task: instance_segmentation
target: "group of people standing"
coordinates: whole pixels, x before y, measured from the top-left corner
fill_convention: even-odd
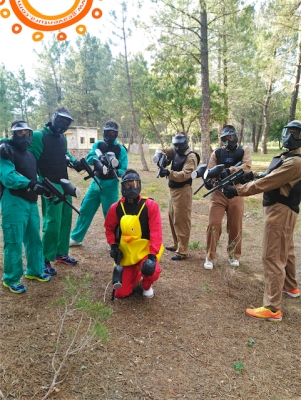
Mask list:
[[[106,165],[105,154],[113,154],[117,161],[115,167],[95,174],[98,183],[93,180],[82,202],[75,226],[71,234],[72,210],[64,201],[56,205],[41,182],[47,178],[61,191],[60,179],[68,179],[67,166],[81,172],[85,166],[69,153],[65,133],[73,120],[68,110],[62,106],[55,110],[51,120],[39,131],[34,132],[24,120],[12,122],[10,140],[4,140],[0,147],[0,171],[3,239],[4,245],[4,266],[3,285],[14,293],[24,293],[27,287],[20,281],[23,275],[22,248],[24,242],[26,261],[25,278],[47,283],[57,272],[52,262],[75,266],[77,260],[69,256],[69,246],[80,246],[101,203],[105,220],[105,233],[115,265],[113,277],[114,297],[121,298],[129,296],[142,278],[143,296],[149,298],[154,296],[153,283],[160,277],[161,269],[159,263],[164,247],[162,243],[162,227],[159,206],[154,200],[141,195],[141,179],[137,171],[128,168],[128,156],[125,147],[118,143],[118,124],[108,120],[103,129],[103,140],[96,141],[86,158],[87,164],[93,164],[93,159],[98,158]],[[263,307],[246,310],[247,314],[256,318],[277,321],[282,320],[281,297],[283,292],[292,297],[300,297],[296,276],[293,236],[301,196],[301,121],[293,121],[283,128],[283,146],[288,150],[273,160],[265,176],[259,179],[251,171],[252,162],[250,148],[238,145],[238,135],[233,125],[224,125],[220,135],[222,146],[212,152],[207,169],[224,164],[224,177],[240,169],[244,171],[239,184],[214,191],[211,195],[209,207],[209,221],[207,229],[207,250],[204,267],[213,270],[217,247],[222,231],[222,221],[226,212],[228,240],[227,254],[230,267],[238,267],[241,255],[242,225],[244,206],[243,197],[263,192],[264,220],[265,225],[262,258],[266,283],[263,303]],[[160,170],[159,175],[167,178],[169,190],[169,221],[173,242],[164,248],[173,253],[171,260],[182,261],[188,257],[192,204],[192,173],[201,161],[199,155],[190,149],[187,134],[178,131],[172,138],[172,147],[160,149],[168,161]],[[40,221],[37,203],[39,194],[42,198],[42,240],[40,236]],[[206,189],[212,189],[216,183],[214,179],[205,181]],[[121,196],[119,200],[119,178],[121,178]]]

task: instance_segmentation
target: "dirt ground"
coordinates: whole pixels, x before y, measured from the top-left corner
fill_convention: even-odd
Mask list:
[[[166,250],[161,258],[162,275],[154,285],[155,295],[152,299],[143,299],[139,285],[133,295],[125,299],[111,301],[110,285],[112,264],[104,234],[102,214],[99,210],[81,247],[71,248],[69,253],[80,261],[76,267],[56,265],[59,274],[48,283],[26,280],[27,292],[21,295],[13,294],[0,285],[0,399],[43,399],[54,377],[53,363],[57,369],[78,328],[75,344],[81,349],[67,358],[58,375],[56,390],[48,398],[55,400],[85,399],[90,400],[112,400],[237,399],[279,400],[301,399],[301,301],[284,295],[282,301],[283,321],[279,323],[257,321],[245,315],[245,308],[261,306],[264,285],[261,259],[262,225],[261,195],[246,199],[243,234],[243,252],[240,266],[234,270],[227,264],[225,226],[218,249],[217,265],[212,271],[203,269],[205,254],[205,238],[208,215],[208,198],[203,199],[201,191],[193,200],[193,223],[190,241],[190,256],[187,260],[176,262],[170,260],[171,254]],[[94,302],[103,302],[112,312],[111,316],[102,321],[108,332],[106,342],[95,337],[86,344],[80,342],[88,328],[89,317],[71,305],[67,312],[56,301],[66,295],[66,276],[72,276],[82,283],[88,272],[90,277],[89,288]],[[160,205],[163,224],[164,244],[169,246],[171,237],[167,216],[168,191],[166,179],[156,179],[156,169],[149,162],[150,172],[142,172],[138,158],[132,157],[129,164],[137,168],[142,176],[143,194],[154,198]],[[296,234],[296,255],[299,283],[301,279],[300,239],[301,226],[298,219]],[[72,172],[69,178],[85,191],[89,182]],[[3,274],[3,252],[1,248],[0,259],[0,273]],[[58,337],[62,315],[66,316],[58,341]],[[202,183],[198,180],[193,183],[194,190]],[[73,203],[79,207],[81,201],[77,200]],[[55,348],[58,353],[54,361]]]

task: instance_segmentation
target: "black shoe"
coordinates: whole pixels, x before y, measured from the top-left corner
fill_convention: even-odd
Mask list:
[[[173,251],[173,252],[177,250],[173,247],[171,246],[166,246],[165,249],[169,251]]]
[[[186,259],[186,257],[183,257],[177,254],[173,255],[171,258],[171,260],[176,261],[178,261]]]

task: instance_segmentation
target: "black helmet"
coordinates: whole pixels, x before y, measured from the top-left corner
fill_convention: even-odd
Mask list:
[[[122,177],[121,188],[122,195],[127,199],[136,199],[139,195],[141,191],[141,180],[139,175],[136,171],[132,169],[127,169],[129,170],[126,170]]]
[[[73,120],[69,112],[66,108],[62,107],[57,107],[59,108],[56,108],[52,117],[52,125],[54,129],[54,134],[60,135],[60,134],[65,132],[69,127],[73,121]]]
[[[180,155],[184,154],[187,149],[189,148],[188,139],[185,133],[183,132],[178,132],[172,139],[172,143],[174,147],[176,153]]]
[[[285,126],[284,127],[282,131],[282,143],[283,147],[289,150],[293,150],[298,148],[301,147],[301,121],[297,120],[294,120],[289,123]]]
[[[112,121],[107,121],[103,129],[103,136],[104,140],[109,146],[114,144],[114,142],[118,135],[118,125],[116,122]]]
[[[222,130],[220,136],[221,141],[224,146],[225,146],[227,150],[233,150],[236,148],[238,140],[238,135],[233,125],[225,125]],[[224,138],[228,136],[233,136],[232,140],[228,139],[227,140]]]
[[[32,141],[32,135],[33,131],[24,120],[18,120],[14,121],[11,125],[11,140],[15,146],[21,150],[26,150],[30,145]]]

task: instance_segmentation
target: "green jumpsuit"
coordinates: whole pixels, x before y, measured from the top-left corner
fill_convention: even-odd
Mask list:
[[[82,242],[87,232],[95,214],[101,203],[104,217],[105,217],[111,205],[117,201],[119,197],[118,188],[119,190],[119,183],[116,178],[106,180],[97,178],[103,189],[102,191],[96,183],[92,181],[80,207],[80,214],[77,218],[75,227],[72,232],[71,237],[74,240],[78,242]],[[119,165],[117,171],[119,177],[124,173],[128,166],[128,158],[126,149],[122,146],[120,146],[120,153],[118,157]],[[95,152],[102,140],[95,142],[86,159],[89,164],[93,164],[93,158],[97,156]],[[115,139],[114,145],[119,144]]]
[[[69,242],[72,220],[72,208],[63,202],[55,205],[53,201],[48,200],[42,197],[43,232],[42,240],[44,256],[45,260],[50,261],[55,261],[57,255],[67,255],[69,252]],[[44,151],[43,136],[42,131],[35,131],[33,134],[33,140],[28,150],[32,152],[37,160],[39,160]],[[65,141],[65,153],[73,163],[77,160],[68,152],[67,145],[67,140]],[[52,131],[45,125],[42,129],[46,135],[53,135]],[[62,192],[63,192],[62,185],[51,182]],[[44,178],[39,169],[38,172],[40,179]],[[55,163],[54,165],[49,165],[50,170],[56,167]],[[71,196],[68,196],[68,200],[72,203]],[[67,161],[66,163],[66,171],[67,169]]]
[[[24,243],[25,254],[27,263],[25,275],[37,276],[42,275],[44,271],[44,261],[42,244],[40,236],[40,220],[37,202],[30,201],[10,193],[9,189],[19,190],[27,188],[30,180],[16,171],[14,163],[10,160],[0,158],[0,180],[4,187],[3,194],[1,201],[2,211],[2,224],[4,248],[4,271],[3,282],[10,286],[18,284],[23,274],[22,247],[22,243]]]

